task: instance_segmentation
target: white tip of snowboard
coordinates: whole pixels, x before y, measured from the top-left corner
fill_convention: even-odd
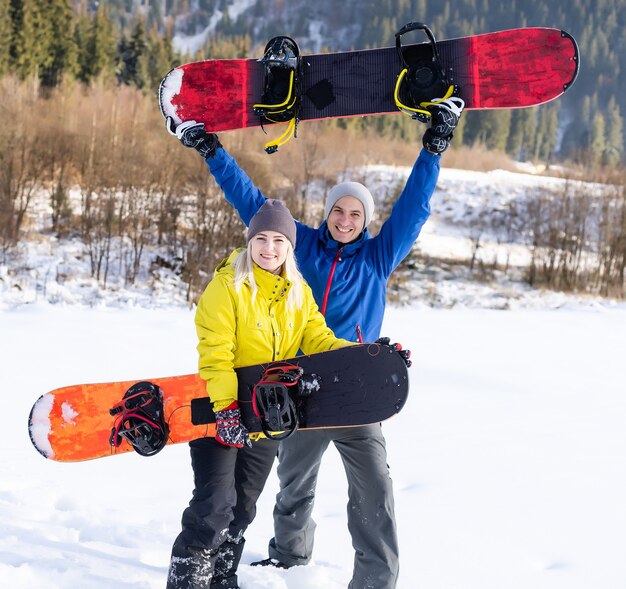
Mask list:
[[[51,430],[50,414],[54,404],[54,394],[45,394],[37,400],[31,412],[30,418],[29,429],[32,442],[36,449],[47,458],[54,459],[54,452],[49,441],[49,437]]]
[[[165,117],[171,116],[177,126],[183,122],[177,114],[177,107],[172,104],[173,98],[180,93],[184,72],[179,68],[175,68],[162,80],[160,91],[160,100],[163,113]]]

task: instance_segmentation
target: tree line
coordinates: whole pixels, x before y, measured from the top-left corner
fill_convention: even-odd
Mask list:
[[[187,286],[187,298],[193,302],[202,291],[217,263],[244,241],[245,228],[209,174],[205,163],[194,150],[185,149],[167,132],[155,98],[132,86],[111,87],[103,83],[87,87],[77,84],[51,88],[44,98],[36,81],[7,77],[0,79],[1,111],[8,113],[0,130],[0,262],[11,264],[20,258],[21,248],[41,230],[59,240],[79,240],[92,275],[103,287],[135,283],[141,270],[155,271],[164,266],[176,272]],[[308,202],[308,188],[313,178],[323,179],[322,169],[331,174],[342,161],[341,156],[319,147],[320,135],[312,122],[309,134],[301,140],[308,148],[292,158],[289,166],[279,166],[263,152],[263,133],[252,138],[244,132],[230,133],[223,141],[265,192],[286,200],[295,216],[313,222],[314,207]],[[38,217],[41,228],[33,229],[33,217]],[[347,167],[357,160],[343,159]]]
[[[273,10],[275,2],[264,0],[230,20],[226,6],[216,0],[203,0],[193,5],[187,2],[114,1],[100,2],[53,0],[42,3],[35,0],[0,0],[0,75],[16,75],[19,79],[38,78],[43,93],[69,80],[89,85],[99,81],[136,87],[147,94],[155,92],[164,74],[181,62],[201,59],[248,57],[260,54],[267,36],[305,28],[307,19],[287,23],[282,15]],[[623,111],[626,105],[625,81],[619,74],[626,56],[626,45],[617,23],[626,23],[626,5],[615,1],[576,0],[549,8],[547,4],[519,0],[508,7],[489,0],[462,0],[452,4],[429,1],[387,0],[361,3],[353,45],[360,47],[389,45],[399,24],[417,17],[429,23],[440,39],[520,26],[558,26],[573,31],[581,47],[582,63],[579,79],[568,93],[551,103],[531,109],[471,112],[465,114],[455,142],[470,146],[478,144],[504,151],[516,159],[551,161],[567,158],[613,166],[623,163],[625,153]],[[402,117],[379,117],[358,122],[337,121],[336,125],[377,130],[382,136],[409,141],[413,122]],[[174,25],[192,35],[218,11],[223,14],[214,31],[193,55],[182,55],[173,48]],[[320,11],[340,11],[343,21],[354,7],[348,2],[345,7],[329,6],[321,0]],[[334,26],[331,18],[326,27]]]
[[[143,18],[131,19],[123,26],[109,15],[106,3],[90,11],[81,3],[75,13],[67,1],[0,0],[0,55],[0,110],[4,119],[0,131],[0,255],[5,259],[15,254],[28,230],[36,193],[45,190],[51,211],[45,230],[62,239],[81,239],[94,277],[106,287],[114,278],[132,285],[142,267],[165,265],[178,272],[187,285],[190,302],[201,292],[210,271],[225,254],[241,243],[243,227],[208,175],[204,163],[165,133],[154,92],[162,76],[183,57],[174,52],[170,34]],[[616,171],[614,194],[587,198],[572,185],[564,195],[535,194],[525,210],[510,208],[490,216],[511,230],[510,243],[527,243],[534,255],[527,279],[531,284],[624,296],[624,267],[626,234],[623,180]],[[308,200],[311,181],[332,183],[337,171],[377,161],[382,153],[391,161],[410,161],[421,133],[410,118],[400,114],[307,124],[298,140],[298,149],[278,157],[290,157],[288,167],[262,155],[262,138],[243,133],[228,134],[228,147],[267,194],[286,199],[297,218],[317,223],[320,211]],[[539,108],[464,114],[453,147],[482,145],[531,159],[551,161],[557,140],[561,102],[557,101]],[[196,57],[248,57],[252,50],[250,36],[214,36]],[[598,121],[597,132],[590,134],[597,151],[581,147],[580,160],[596,166],[612,162],[606,154],[607,136],[620,130],[618,117],[611,125]],[[146,264],[147,250],[162,252]],[[594,119],[592,100],[588,102],[587,120]],[[408,150],[396,158],[396,150]]]
[[[0,262],[12,264],[28,239],[37,239],[35,231],[41,231],[60,240],[78,240],[93,277],[104,287],[135,284],[141,271],[157,274],[163,266],[177,273],[186,285],[189,302],[197,300],[217,263],[244,241],[245,228],[194,150],[186,149],[166,132],[154,98],[131,86],[83,88],[80,84],[55,88],[44,99],[31,82],[7,77],[0,81],[1,109],[11,114],[0,128]],[[524,244],[532,256],[524,279],[534,286],[620,297],[626,296],[626,179],[623,171],[599,169],[591,176],[612,188],[595,192],[573,179],[558,192],[534,191],[468,221],[477,253],[485,239],[496,239],[504,249]],[[383,137],[374,129],[339,128],[321,120],[303,125],[299,138],[270,158],[263,151],[264,134],[242,131],[225,134],[221,139],[264,193],[286,200],[295,217],[313,225],[322,221],[322,203],[313,198],[314,186],[323,193],[346,170],[356,170],[368,163],[410,162],[415,157],[423,127],[414,123],[412,143],[403,144]],[[464,261],[477,280],[489,270],[514,271],[503,258],[486,261],[476,256]],[[476,150],[455,147],[443,157],[476,158]],[[381,187],[389,208],[398,196],[400,184]],[[393,280],[412,279],[406,270],[417,262],[409,258]],[[375,235],[387,213],[384,206],[371,228]],[[38,226],[33,227],[33,217],[39,216]],[[418,248],[413,254],[423,261]],[[41,209],[42,195],[47,206]]]
[[[165,74],[180,61],[173,48],[171,35],[154,27],[147,29],[140,13],[136,14],[133,25],[122,29],[117,21],[112,21],[106,3],[99,3],[93,12],[84,7],[77,12],[69,0],[49,0],[45,2],[34,0],[0,0],[0,76],[15,75],[20,79],[37,78],[44,92],[65,82],[76,81],[89,85],[96,80],[134,86],[147,92],[153,92]]]

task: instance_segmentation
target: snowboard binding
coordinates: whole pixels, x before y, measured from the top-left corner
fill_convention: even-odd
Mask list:
[[[305,378],[301,367],[290,364],[274,364],[266,369],[259,382],[255,385],[252,398],[253,410],[261,422],[263,432],[268,438],[280,440],[289,437],[298,429],[299,423],[297,400],[308,397],[314,391],[319,389],[319,384],[315,375]]]
[[[400,111],[421,122],[428,122],[430,114],[426,107],[444,102],[458,94],[458,87],[451,83],[442,67],[435,38],[429,27],[422,23],[414,22],[407,24],[396,33],[396,47],[402,68],[397,78],[394,93],[394,101]],[[428,38],[429,43],[403,47],[401,40],[403,35],[414,30],[422,30]]]
[[[264,56],[258,61],[263,64],[265,73],[263,94],[260,103],[252,105],[254,114],[260,117],[261,123],[289,123],[283,135],[265,144],[265,150],[268,154],[275,153],[279,146],[287,142],[296,135],[301,101],[301,82],[300,53],[297,43],[289,37],[279,36],[270,40],[265,47]]]
[[[169,433],[169,427],[164,418],[163,397],[161,389],[157,385],[143,380],[131,386],[125,394],[122,400],[109,410],[111,416],[116,417],[109,441],[111,446],[115,448],[119,447],[124,438],[131,445],[136,452],[143,456],[151,456],[157,453],[167,444]]]

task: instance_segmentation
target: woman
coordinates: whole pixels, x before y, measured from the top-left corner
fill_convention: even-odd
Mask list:
[[[295,356],[299,349],[309,354],[352,345],[349,341],[335,338],[318,309],[309,286],[304,281],[297,267],[294,255],[296,228],[293,218],[281,201],[268,199],[251,219],[247,236],[247,248],[238,250],[218,266],[198,305],[195,320],[199,341],[199,374],[206,383],[216,416],[217,437],[199,439],[190,443],[195,485],[192,499],[182,518],[182,529],[173,546],[167,588],[172,589],[238,589],[236,571],[244,546],[243,534],[255,515],[256,503],[271,469],[277,450],[278,441],[263,438],[252,442],[241,420],[237,400],[236,367],[286,359]]]

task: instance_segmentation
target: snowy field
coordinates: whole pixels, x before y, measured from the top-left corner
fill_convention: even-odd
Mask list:
[[[401,549],[401,589],[624,589],[626,585],[626,483],[625,308],[576,308],[506,311],[472,309],[436,310],[424,307],[389,309],[383,331],[413,351],[410,400],[402,413],[385,424],[391,473],[394,480]],[[192,311],[179,309],[96,309],[40,303],[0,312],[1,397],[5,408],[0,463],[0,586],[15,589],[59,589],[164,588],[171,543],[178,532],[181,513],[190,496],[192,480],[186,445],[175,446],[150,459],[131,454],[86,463],[62,464],[44,460],[31,446],[25,424],[30,407],[39,394],[68,383],[145,377],[194,371],[196,359]],[[259,570],[246,564],[266,556],[266,542],[272,534],[271,512],[278,481],[272,476],[261,498],[258,517],[249,530],[240,578],[242,589],[341,589],[349,583],[353,556],[345,521],[345,478],[335,449],[325,456],[315,511],[318,528],[313,565],[284,571]]]

